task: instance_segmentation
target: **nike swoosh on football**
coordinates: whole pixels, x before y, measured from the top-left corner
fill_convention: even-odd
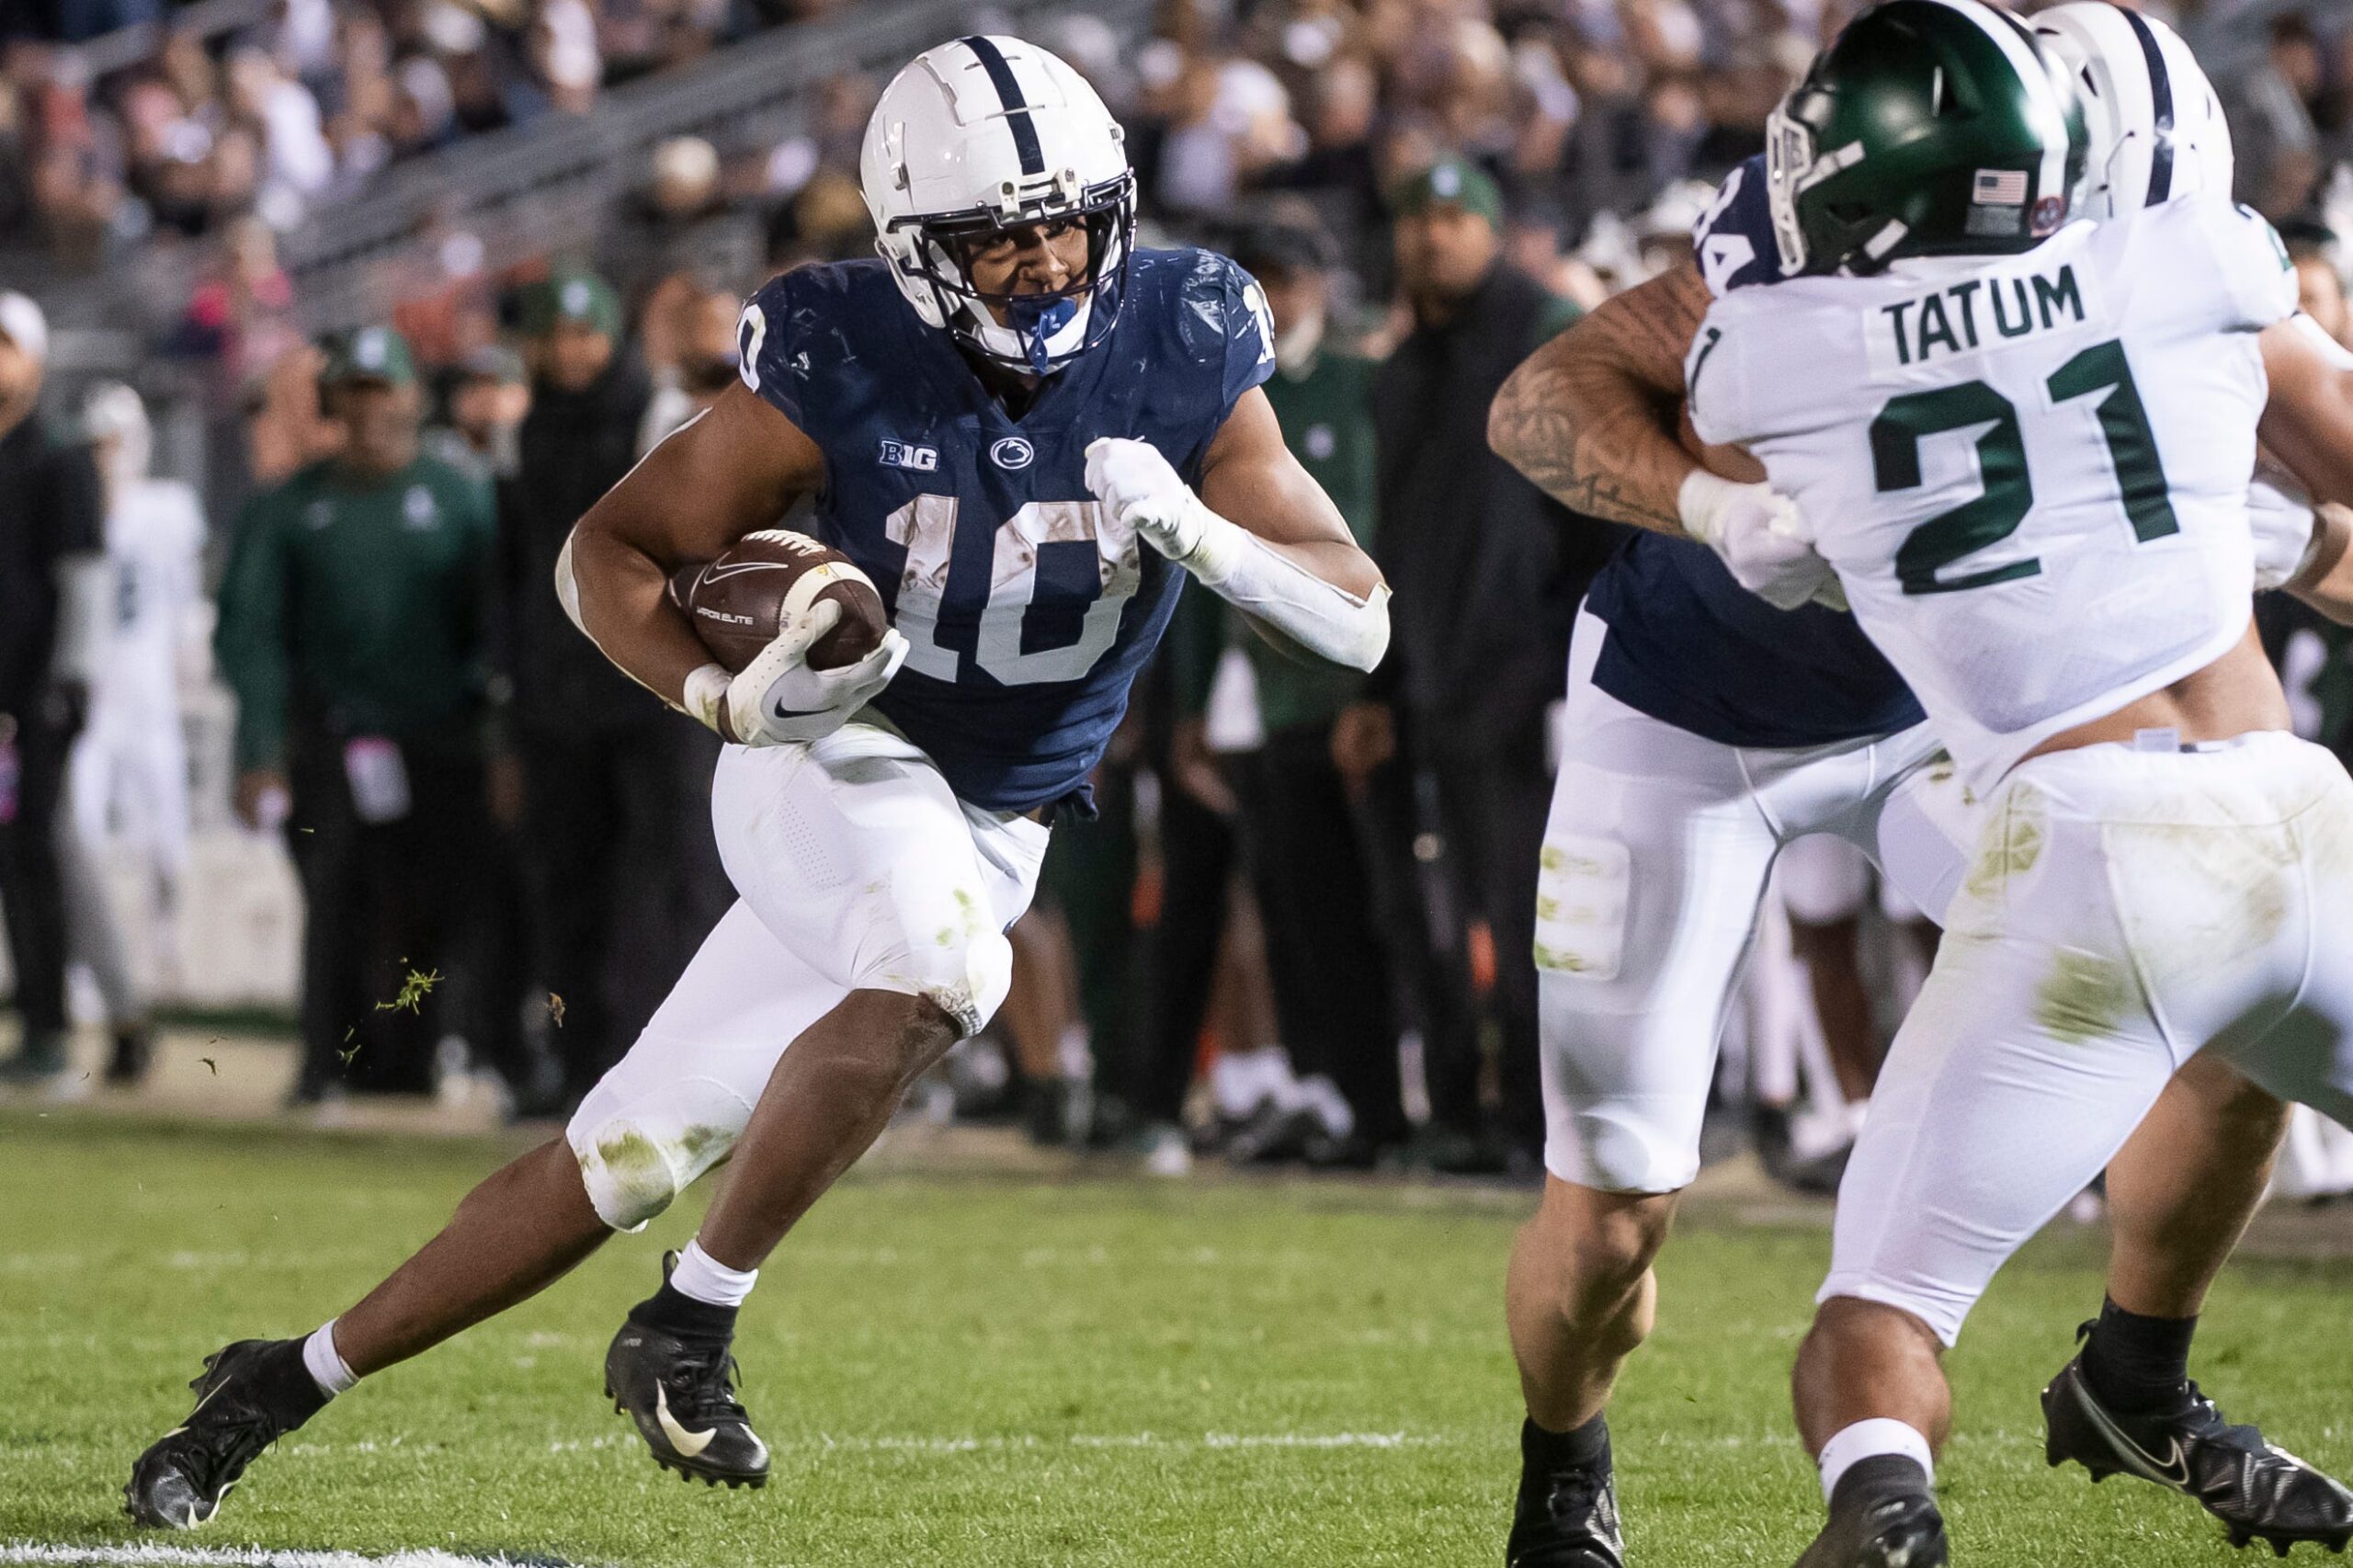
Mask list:
[[[666,1390],[657,1381],[657,1422],[680,1456],[690,1459],[699,1457],[717,1435],[716,1427],[699,1433],[688,1432],[671,1414],[666,1405]]]
[[[2161,1461],[2142,1448],[2088,1394],[2088,1391],[2079,1391],[2079,1403],[2103,1434],[2146,1479],[2187,1491],[2191,1483],[2185,1454],[2178,1436],[2170,1437],[2171,1453],[2168,1460]]]
[[[736,575],[756,572],[784,570],[789,563],[760,561],[710,565],[705,568],[701,580],[705,582],[716,582]]]

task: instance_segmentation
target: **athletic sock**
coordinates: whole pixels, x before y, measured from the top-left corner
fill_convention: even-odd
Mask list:
[[[1847,1466],[1835,1487],[1826,1488],[1829,1513],[1835,1517],[1852,1515],[1891,1498],[1915,1496],[1932,1490],[1932,1472],[1925,1462],[1909,1455],[1882,1452],[1858,1459]]]
[[[1608,1467],[1611,1455],[1610,1439],[1605,1414],[1598,1414],[1582,1425],[1563,1432],[1550,1431],[1529,1419],[1524,1422],[1521,1438],[1524,1463],[1530,1470],[1548,1474],[1572,1470]]]
[[[727,1309],[739,1308],[756,1286],[759,1270],[735,1270],[716,1260],[700,1247],[699,1240],[689,1241],[668,1280],[673,1289],[695,1301]]]
[[[2188,1381],[2188,1358],[2199,1318],[2163,1318],[2130,1312],[2108,1299],[2081,1354],[2086,1379],[2096,1395],[2105,1403],[2123,1411],[2143,1412],[2168,1409],[2181,1403]]]
[[[1875,1491],[1889,1487],[1898,1490],[1926,1489],[1933,1482],[1933,1454],[1926,1436],[1907,1424],[1892,1418],[1872,1418],[1852,1424],[1837,1432],[1824,1445],[1818,1459],[1824,1494],[1836,1511],[1842,1483],[1854,1477]]]
[[[303,1364],[324,1398],[330,1399],[356,1385],[359,1378],[342,1358],[334,1342],[335,1320],[330,1320],[302,1341],[301,1357]]]
[[[729,1278],[742,1285],[736,1301],[747,1293],[757,1271],[731,1271],[701,1253],[698,1244],[693,1243],[654,1295],[631,1309],[631,1319],[684,1339],[722,1342],[731,1339],[737,1313],[736,1305],[698,1299],[679,1289],[682,1280],[718,1294],[732,1290]],[[706,1267],[726,1277],[709,1284]],[[690,1271],[688,1266],[689,1257],[699,1255],[703,1262]]]

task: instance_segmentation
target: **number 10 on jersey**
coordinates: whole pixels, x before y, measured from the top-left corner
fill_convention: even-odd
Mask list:
[[[1120,528],[1096,500],[1028,503],[995,530],[989,579],[974,653],[979,667],[1005,686],[1067,682],[1084,677],[1114,642],[1125,606],[1141,584],[1139,544],[1132,529]],[[893,621],[911,643],[908,665],[932,678],[953,682],[958,676],[960,653],[938,641],[938,623],[950,586],[960,501],[953,496],[923,494],[897,509],[885,519],[885,537],[907,551]],[[1095,592],[1086,598],[1076,640],[1061,647],[1023,650],[1024,624],[1040,589],[1040,557],[1047,546],[1092,544],[1096,558]],[[1066,590],[1055,596],[1075,608],[1078,600]],[[959,598],[970,593],[959,580]]]

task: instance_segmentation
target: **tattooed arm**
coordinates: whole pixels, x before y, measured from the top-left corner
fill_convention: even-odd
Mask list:
[[[1700,466],[1681,442],[1684,358],[1708,308],[1710,295],[1696,266],[1688,262],[1606,302],[1540,347],[1512,373],[1490,407],[1490,447],[1546,492],[1576,512],[1663,532],[1684,532],[1677,497],[1685,478]],[[1709,464],[1742,480],[1762,478],[1752,460],[1729,449],[1716,449]]]

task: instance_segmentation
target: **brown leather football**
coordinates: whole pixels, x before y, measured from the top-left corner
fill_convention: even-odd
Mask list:
[[[813,599],[836,599],[842,606],[841,620],[809,650],[808,667],[820,670],[840,668],[868,655],[880,642],[889,622],[874,584],[847,557],[805,534],[776,528],[747,534],[713,562],[681,568],[670,578],[670,597],[686,611],[712,658],[731,672],[741,670],[777,636],[787,598],[803,579],[815,572],[824,578]]]

